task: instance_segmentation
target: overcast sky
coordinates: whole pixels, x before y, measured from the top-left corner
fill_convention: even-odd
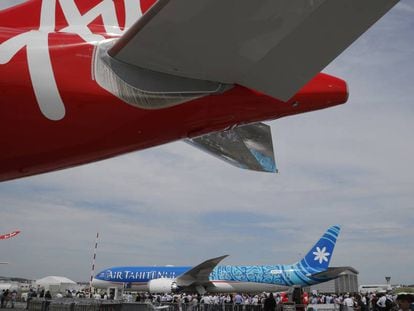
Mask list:
[[[360,271],[360,283],[385,283],[384,276],[392,276],[391,283],[414,283],[414,139],[414,105],[413,101],[414,77],[414,2],[404,0],[399,4],[328,67],[325,72],[341,77],[349,83],[350,97],[346,105],[282,119],[271,122],[279,174],[256,173],[234,168],[182,142],[178,142],[100,162],[62,171],[8,182],[0,183],[0,232],[5,233],[18,228],[23,232],[13,239],[1,242],[0,261],[9,261],[10,265],[0,265],[0,275],[39,278],[49,275],[62,275],[77,281],[89,280],[92,254],[96,232],[101,232],[96,264],[98,270],[117,265],[195,265],[208,258],[228,254],[225,264],[268,264],[293,263],[311,247],[328,226],[338,224],[343,227],[331,264],[352,266]],[[17,1],[0,0],[0,8]]]

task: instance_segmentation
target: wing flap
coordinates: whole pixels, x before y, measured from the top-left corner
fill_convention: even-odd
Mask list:
[[[189,78],[232,84],[238,84],[255,89],[281,100],[288,100],[305,84],[398,2],[398,0],[266,0],[257,1],[245,0],[162,0],[155,5],[120,39],[110,51],[111,56],[125,63],[152,70]]]

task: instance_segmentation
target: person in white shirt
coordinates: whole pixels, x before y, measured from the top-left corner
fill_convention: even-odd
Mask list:
[[[345,300],[344,298],[343,303],[345,311],[353,311],[354,305],[354,301],[352,297],[351,298],[348,294],[346,295],[345,296]]]
[[[59,292],[56,294],[56,298],[58,299],[63,298],[63,296],[61,292]]]
[[[378,300],[377,303],[376,303],[379,308],[384,309],[385,309],[386,305],[386,301],[387,299],[386,295],[382,295]]]

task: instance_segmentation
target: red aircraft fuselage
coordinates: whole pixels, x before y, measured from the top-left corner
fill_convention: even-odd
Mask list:
[[[147,148],[177,140],[231,128],[238,125],[273,119],[333,106],[346,102],[348,94],[345,81],[325,74],[319,74],[286,103],[238,85],[221,94],[207,96],[165,109],[147,110],[134,107],[117,98],[99,86],[95,81],[91,70],[95,46],[101,40],[118,37],[147,10],[153,1],[125,0],[108,1],[104,0],[34,0],[19,6],[0,12],[0,181],[61,169]]]

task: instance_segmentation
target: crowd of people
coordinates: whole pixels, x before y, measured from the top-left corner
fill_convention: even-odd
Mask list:
[[[311,304],[332,303],[339,306],[339,310],[344,311],[394,311],[401,310],[408,311],[414,300],[413,295],[407,294],[394,295],[390,293],[369,293],[367,294],[358,294],[350,295],[352,294],[334,295],[315,295],[311,297],[310,302]],[[408,305],[408,308],[401,308],[402,304],[404,306]]]
[[[247,305],[263,305],[268,296],[265,293],[253,295],[237,293],[238,294],[207,294],[203,295],[197,294],[184,294],[186,293],[171,295],[172,294],[154,295],[146,293],[141,293],[136,296],[135,301],[138,302],[147,302],[155,304],[176,303],[193,304],[220,305],[224,304]],[[289,301],[286,293],[279,293],[273,296],[272,297],[276,304]],[[125,294],[123,298],[128,301],[132,301],[132,296],[129,294]]]
[[[1,308],[7,308],[10,304],[10,308],[14,308],[17,296],[17,291],[15,290],[10,291],[9,289],[5,289],[0,292],[1,306]]]
[[[225,305],[238,306],[249,306],[249,308],[243,308],[243,310],[255,310],[254,306],[259,306],[259,310],[270,311],[277,310],[281,310],[283,305],[289,301],[288,295],[285,293],[248,295],[249,294],[208,294],[204,295],[190,294],[180,294],[172,295],[168,294],[160,295],[153,295],[146,293],[136,295],[135,301],[150,303],[157,305],[164,304],[181,304],[197,306],[209,306],[208,310],[215,310],[214,306],[221,306]],[[332,304],[336,310],[345,311],[409,311],[412,303],[414,303],[414,296],[410,294],[393,295],[389,293],[349,294],[336,295],[332,294],[317,294],[309,295],[305,292],[301,298],[300,304],[309,305],[328,304]],[[131,294],[126,293],[123,297],[125,301],[131,302],[134,300]]]
[[[204,306],[204,310],[215,310],[215,306],[219,306],[218,310],[223,310],[220,306],[250,306],[240,310],[256,310],[273,311],[281,310],[283,305],[289,301],[288,297],[286,293],[267,294],[263,293],[258,295],[236,294],[213,294],[202,295],[188,294],[178,294],[174,295],[166,294],[162,295],[140,294],[136,296],[135,301],[151,303],[156,305],[163,304],[184,304],[188,306]],[[310,295],[303,293],[300,303],[306,305],[332,304],[336,310],[345,311],[409,311],[414,300],[414,295],[406,294],[395,295],[383,293],[355,294],[344,294],[340,295],[328,294],[318,294]],[[133,299],[131,294],[125,294],[124,300],[132,302]],[[254,307],[259,305],[259,309]]]
[[[235,294],[205,294],[205,295],[185,293],[175,294],[168,294],[132,293],[126,291],[121,299],[125,302],[131,302],[150,303],[154,305],[169,305],[174,306],[173,310],[184,311],[279,311],[285,309],[284,306],[289,302],[289,298],[286,292],[271,294],[264,293],[252,295],[239,293]],[[327,304],[333,305],[333,309],[340,311],[414,311],[414,309],[410,309],[414,301],[414,295],[406,294],[393,295],[389,293],[347,294],[338,295],[330,294],[309,294],[304,292],[300,298],[296,297],[296,303],[310,306],[314,305]],[[108,296],[106,292],[96,293],[91,297],[86,293],[81,291],[75,292],[68,291],[65,293],[56,293],[53,298],[84,298],[89,297],[98,300],[110,300],[114,298],[113,296]],[[4,290],[0,293],[1,301],[1,308],[14,308],[17,295],[16,291]],[[46,300],[52,299],[52,295],[49,291],[42,290],[38,291],[31,290],[28,294],[28,304],[32,298],[40,298]]]
[[[394,295],[390,293],[370,293],[361,295],[360,294],[350,295],[348,294],[339,296],[334,299],[334,303],[339,305],[341,310],[346,311],[356,310],[357,311],[394,311],[401,310],[408,311],[413,300],[413,296],[409,294]],[[401,308],[402,305],[406,306],[408,301],[408,308]]]

